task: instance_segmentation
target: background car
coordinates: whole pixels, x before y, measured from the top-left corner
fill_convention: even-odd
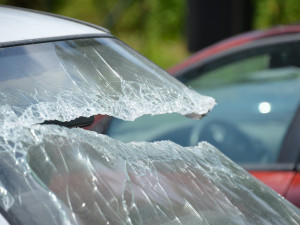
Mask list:
[[[200,122],[196,121],[192,122],[174,115],[167,115],[152,117],[146,117],[136,120],[134,124],[113,119],[107,130],[107,134],[122,141],[130,141],[136,136],[141,140],[171,140],[184,146],[196,145],[198,141],[207,141],[218,147],[225,155],[241,165],[259,179],[295,204],[300,208],[300,192],[298,166],[299,162],[300,144],[299,136],[300,128],[300,110],[299,106],[300,94],[300,25],[280,26],[268,30],[249,32],[218,43],[197,53],[168,71],[188,86],[204,94],[212,96],[216,99],[218,105],[214,108],[212,112]]]

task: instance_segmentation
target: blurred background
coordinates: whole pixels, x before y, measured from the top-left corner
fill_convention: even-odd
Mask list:
[[[160,0],[0,0],[0,4],[15,6],[46,11],[83,20],[108,28],[112,33],[163,68],[167,69],[184,59],[194,52],[225,38],[248,30],[267,28],[281,24],[287,24],[298,23],[300,20],[300,0],[185,0],[170,0],[166,1]]]

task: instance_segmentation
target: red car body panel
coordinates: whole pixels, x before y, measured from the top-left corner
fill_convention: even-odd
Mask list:
[[[300,173],[298,172],[297,172],[292,181],[289,188],[287,193],[285,197],[298,207],[300,208],[300,197],[299,199],[300,191]]]
[[[286,197],[287,193],[292,182],[295,176],[296,172],[292,171],[249,171],[250,173],[265,184],[270,187],[278,193],[285,197]],[[299,189],[300,187],[300,176],[299,178]],[[294,199],[290,198],[289,200],[291,201]],[[300,204],[297,206],[300,207]]]

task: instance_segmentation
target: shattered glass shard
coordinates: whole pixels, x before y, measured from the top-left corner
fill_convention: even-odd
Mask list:
[[[99,114],[105,114],[126,120],[132,120],[145,114],[177,113],[199,117],[211,110],[215,103],[213,98],[202,96],[186,87],[155,65],[151,63],[140,55],[118,41],[113,39],[81,39],[24,46],[18,46],[13,48],[1,49],[0,55],[5,56],[0,62],[0,67],[3,75],[0,84],[0,103],[7,109],[0,111],[0,119],[6,120],[13,120],[17,117],[24,124],[30,125],[54,120],[69,121],[82,116],[88,117]],[[9,56],[14,60],[8,60]]]
[[[295,221],[300,222],[300,218],[289,208],[290,204],[267,187],[263,186],[247,173],[212,146],[204,142],[195,147],[185,148],[168,141],[150,143],[140,142],[126,144],[97,133],[76,128],[70,129],[52,125],[37,125],[30,128],[15,128],[10,131],[14,138],[21,140],[18,149],[23,149],[18,152],[18,169],[11,170],[10,181],[3,182],[3,175],[0,179],[9,193],[18,201],[9,208],[19,216],[20,211],[14,210],[19,206],[32,210],[32,202],[27,196],[41,197],[44,201],[37,201],[38,212],[44,214],[49,210],[53,213],[59,213],[61,221],[73,220],[80,224],[185,224],[222,224],[226,223],[241,224],[291,224]],[[1,159],[7,161],[14,151],[7,142],[0,144],[8,150],[2,153]],[[14,184],[21,180],[25,180],[24,185],[15,190]]]
[[[0,203],[1,207],[5,210],[8,210],[14,203],[14,199],[11,194],[7,191],[5,187],[1,182],[0,180]]]

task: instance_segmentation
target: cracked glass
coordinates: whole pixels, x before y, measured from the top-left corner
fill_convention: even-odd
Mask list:
[[[162,70],[125,45],[113,38],[98,38],[96,39],[80,39],[5,48],[0,49],[0,93],[1,97],[0,116],[0,211],[10,224],[158,224],[296,224],[300,223],[299,210],[253,177],[230,160],[210,144],[203,142],[194,147],[183,147],[170,141],[123,143],[102,134],[76,127],[82,125],[79,119],[72,128],[66,128],[66,123],[82,117],[87,118],[100,114],[112,116],[125,120],[133,120],[145,114],[153,115],[171,113],[177,113],[198,119],[209,112],[215,104],[214,99],[200,95],[189,89]]]

